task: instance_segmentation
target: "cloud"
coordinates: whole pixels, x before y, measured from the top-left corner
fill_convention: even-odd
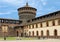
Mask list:
[[[42,4],[45,5],[47,4],[47,0],[41,0]]]
[[[13,4],[16,8],[16,6],[21,7],[22,6],[28,1],[28,2],[31,6],[36,7],[39,5],[41,6],[42,5],[40,4],[45,5],[47,4],[47,0],[37,0],[39,1],[36,0],[2,0],[2,2],[9,4],[13,6]]]
[[[1,2],[7,3],[13,5],[17,6],[22,4],[26,1],[24,0],[2,0]]]
[[[32,5],[36,6],[37,3],[40,3],[41,5],[41,1],[43,5],[46,5],[47,4],[47,0],[37,0],[39,1],[35,0],[10,0],[11,1],[7,0],[2,0],[2,2],[6,3],[17,6],[22,6],[23,5],[28,1],[28,3],[30,3]]]
[[[48,8],[49,7],[49,5],[47,6],[47,2],[48,0],[28,0],[29,5],[30,5],[34,7],[37,8],[37,11],[40,13],[40,11],[42,11],[42,10],[44,11],[45,10],[45,11],[52,11],[52,10],[55,10],[55,8],[53,7],[52,8]],[[5,7],[8,6],[9,4],[13,5],[11,7],[9,6],[10,9],[11,7],[14,6],[12,9],[17,8],[16,6],[21,7],[21,6],[24,6],[27,1],[27,0],[0,0],[1,2],[7,3],[8,5],[5,5],[5,6],[0,6],[0,7]],[[3,13],[0,13],[0,14],[4,14],[5,13],[5,14],[12,14],[13,12],[18,12],[16,10],[12,10],[8,12],[3,12]],[[45,5],[48,7],[45,7]],[[58,4],[58,2],[56,2]],[[54,2],[52,1],[52,2]],[[50,2],[50,1],[49,1]],[[60,2],[59,2],[60,3]]]
[[[0,12],[0,15],[8,14],[12,14],[14,12],[18,12],[15,10],[9,10],[11,11],[4,12]]]

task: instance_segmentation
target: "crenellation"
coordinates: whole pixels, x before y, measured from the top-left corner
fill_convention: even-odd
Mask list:
[[[4,19],[0,19],[0,23],[5,23],[16,24],[20,24],[21,22],[22,21],[16,20],[10,20]]]

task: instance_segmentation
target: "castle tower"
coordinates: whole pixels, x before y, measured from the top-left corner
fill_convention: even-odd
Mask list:
[[[27,2],[26,5],[24,7],[18,8],[18,11],[19,19],[25,21],[23,20],[28,20],[34,18],[35,18],[37,9],[34,8],[29,6]]]

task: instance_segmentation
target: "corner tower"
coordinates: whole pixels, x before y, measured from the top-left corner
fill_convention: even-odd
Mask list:
[[[23,20],[28,20],[34,18],[35,18],[37,9],[29,6],[27,2],[26,5],[24,7],[18,8],[18,11],[19,19],[25,21]]]

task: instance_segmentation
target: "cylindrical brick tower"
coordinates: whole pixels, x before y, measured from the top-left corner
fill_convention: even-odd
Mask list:
[[[29,6],[27,2],[26,5],[24,7],[18,8],[18,13],[20,21],[21,20],[28,20],[34,18],[35,18],[37,9]]]

